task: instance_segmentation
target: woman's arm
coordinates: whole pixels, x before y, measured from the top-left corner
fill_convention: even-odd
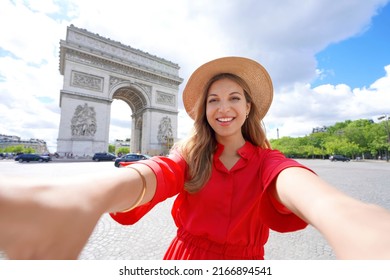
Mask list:
[[[141,193],[142,185],[142,179],[136,171],[129,168],[120,168],[111,170],[106,174],[99,174],[91,176],[64,178],[59,178],[55,181],[13,178],[0,178],[0,249],[5,251],[8,257],[12,259],[73,259],[77,258],[92,232],[102,214],[108,212],[115,212],[130,208],[137,200]],[[148,202],[153,198],[156,188],[156,178],[153,172],[148,166],[141,164],[134,164],[133,167],[138,169],[144,177],[146,182],[146,193],[140,204]]]
[[[333,187],[308,170],[302,168],[294,167],[286,169],[280,173],[275,184],[274,195],[278,200],[293,212],[319,230],[333,248],[338,258],[345,259],[390,259],[390,211],[375,205],[364,203],[348,196]]]

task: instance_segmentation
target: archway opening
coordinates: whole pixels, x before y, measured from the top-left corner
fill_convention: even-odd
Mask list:
[[[126,144],[129,148],[129,152],[141,153],[143,150],[143,114],[142,112],[147,105],[146,97],[137,89],[131,86],[125,86],[116,90],[112,96],[113,100],[111,107],[111,114],[109,142],[114,141],[116,147]],[[112,132],[110,131],[112,126]]]
[[[125,102],[119,99],[114,99],[111,105],[111,111],[109,133],[109,145],[115,145],[115,153],[118,154],[118,150],[122,154],[124,149],[120,149],[126,147],[130,150],[130,143],[132,136],[131,134],[132,130],[132,111],[129,105]]]

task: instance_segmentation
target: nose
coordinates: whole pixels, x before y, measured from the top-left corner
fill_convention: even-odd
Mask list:
[[[230,109],[230,104],[229,106],[228,102],[224,101],[220,101],[219,103],[218,110],[220,113],[225,113],[229,111]]]

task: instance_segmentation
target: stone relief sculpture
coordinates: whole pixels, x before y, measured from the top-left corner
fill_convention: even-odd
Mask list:
[[[83,73],[74,71],[72,71],[72,77],[71,84],[76,87],[85,88],[96,91],[102,91],[103,89],[103,83],[104,79],[102,77],[98,77]]]
[[[157,136],[159,143],[168,143],[168,142],[173,140],[173,136],[171,120],[170,118],[166,116],[161,119]]]
[[[94,107],[89,107],[86,102],[84,106],[80,105],[77,106],[74,114],[71,121],[71,126],[72,136],[94,136],[96,132],[96,115]]]
[[[175,106],[175,95],[170,94],[157,91],[156,100],[157,103],[171,106]]]

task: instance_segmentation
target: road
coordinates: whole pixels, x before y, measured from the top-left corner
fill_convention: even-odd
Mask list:
[[[89,241],[80,255],[80,259],[93,260],[157,260],[162,258],[164,253],[175,233],[176,229],[170,214],[170,208],[174,199],[170,199],[158,205],[146,216],[133,226],[122,226],[116,223],[107,215],[103,215],[96,227]],[[390,164],[384,161],[336,162],[331,162],[327,160],[299,160],[327,181],[348,194],[358,199],[368,202],[378,204],[390,210]],[[332,249],[315,229],[310,226],[304,230],[296,232],[281,234],[271,231],[270,237],[265,249],[265,258],[271,260],[327,260],[336,259]],[[114,167],[113,162],[79,162],[67,163],[61,162],[39,163],[20,163],[2,160],[0,164],[0,174],[14,176],[46,176],[58,181],[63,176],[68,176],[102,172]],[[0,253],[0,258],[4,259],[5,255]]]

